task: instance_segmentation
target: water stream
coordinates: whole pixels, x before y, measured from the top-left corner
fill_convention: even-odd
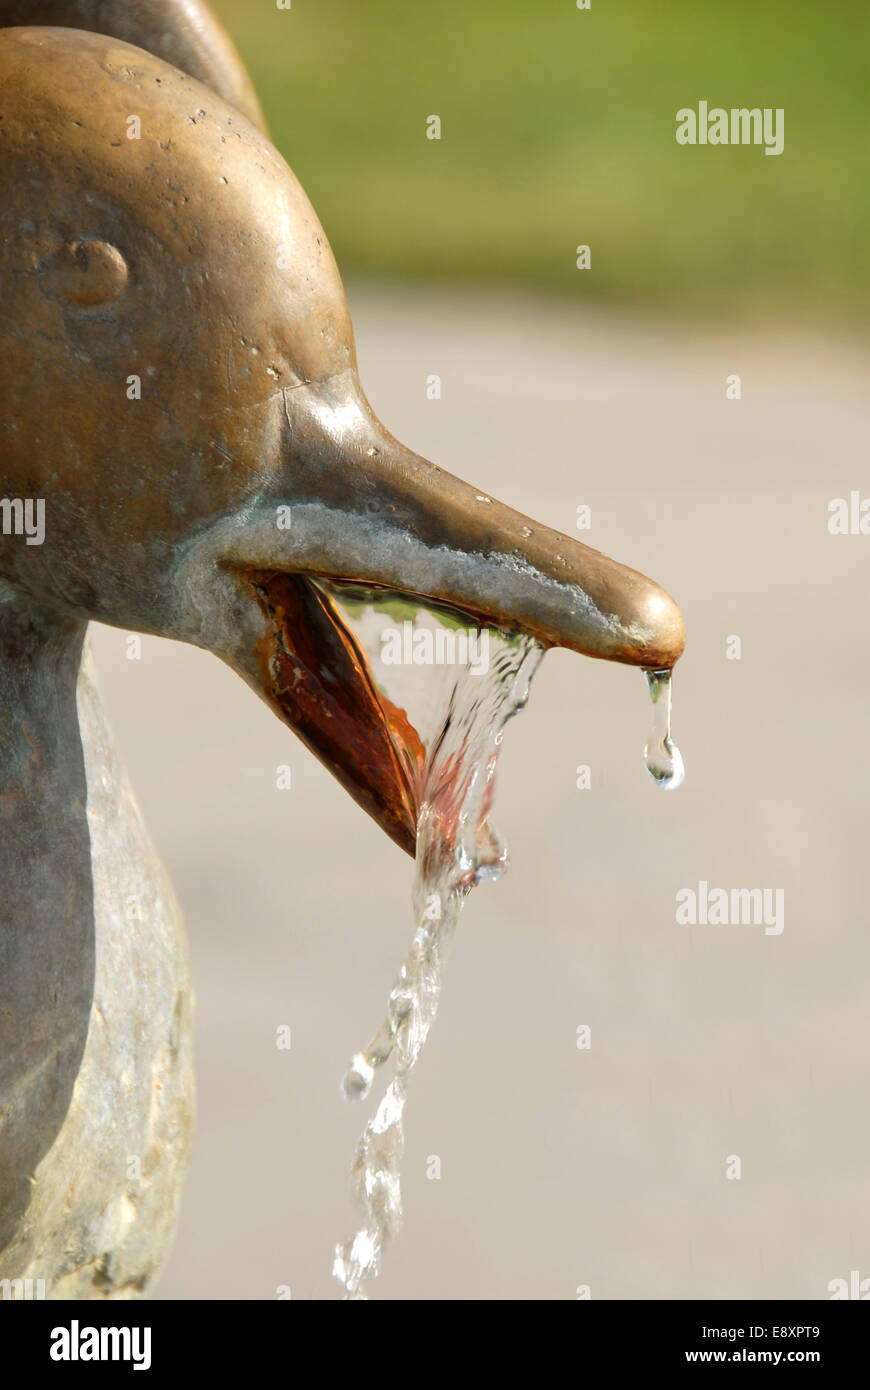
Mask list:
[[[345,1098],[358,1101],[368,1097],[378,1070],[392,1060],[392,1076],[357,1145],[351,1181],[359,1212],[359,1224],[354,1237],[336,1247],[333,1271],[347,1299],[366,1299],[366,1284],[378,1275],[386,1245],[398,1232],[402,1216],[400,1172],[404,1143],[404,1117],[409,1081],[436,1015],[447,956],[465,897],[479,881],[497,879],[507,866],[507,850],[489,822],[497,764],[505,723],[524,706],[544,648],[531,637],[463,628],[455,615],[430,610],[398,597],[331,589],[330,594],[368,659],[378,693],[405,714],[420,740],[416,757],[404,747],[399,750],[416,788],[417,842],[413,895],[414,933],[411,948],[392,989],[384,1021],[367,1046],[353,1057],[341,1085]],[[682,760],[670,737],[670,672],[646,672],[653,702],[654,726],[644,753],[646,768],[657,786],[672,787],[682,782]],[[427,666],[425,682],[414,677],[414,666]]]

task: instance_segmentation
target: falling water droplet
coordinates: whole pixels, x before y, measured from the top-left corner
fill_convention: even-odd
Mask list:
[[[671,669],[645,670],[653,706],[653,719],[651,729],[644,750],[644,762],[648,775],[655,785],[665,790],[677,789],[684,781],[684,764],[679,750],[672,740],[670,728],[671,716]]]

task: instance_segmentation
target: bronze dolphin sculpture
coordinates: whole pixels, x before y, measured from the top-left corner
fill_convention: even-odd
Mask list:
[[[39,1196],[40,1173],[62,1188],[61,1147],[88,1142],[82,1082],[115,1086],[111,1048],[94,1060],[96,1001],[110,987],[99,949],[127,950],[123,904],[96,910],[99,787],[94,769],[111,765],[105,731],[77,738],[75,695],[82,730],[95,699],[80,672],[88,620],[184,640],[212,651],[243,676],[404,850],[415,852],[416,791],[396,750],[399,716],[378,694],[356,643],[312,577],[349,581],[414,595],[587,655],[647,668],[670,668],[683,650],[683,624],[673,599],[646,577],[508,508],[403,447],[379,423],[362,393],[344,290],[325,235],[297,180],[263,132],[250,84],[212,19],[202,45],[172,19],[208,11],[188,2],[143,4],[107,35],[87,31],[116,5],[45,5],[51,19],[74,11],[81,27],[0,29],[0,464],[7,517],[20,521],[26,499],[44,503],[44,541],[30,545],[17,524],[0,535],[0,632],[6,664],[0,704],[10,763],[0,797],[10,875],[18,876],[19,906],[0,919],[0,1043],[0,1136],[0,1274],[37,1271],[44,1232],[62,1232],[48,1253],[56,1296],[135,1295],[150,1286],[175,1221],[174,1171],[184,1164],[191,1105],[183,949],[170,900],[155,869],[146,898],[165,929],[146,960],[168,1005],[141,1046],[151,1079],[160,1070],[162,1098],[147,1141],[170,1155],[154,1157],[151,1197],[119,1179],[115,1166],[75,1197]],[[112,1222],[100,1226],[100,1191],[112,1193]],[[33,8],[0,2],[0,23]],[[42,950],[41,975],[27,974],[33,942]],[[123,788],[101,817],[122,819]],[[48,907],[61,894],[61,930]],[[21,1017],[29,1018],[32,1036],[20,1044]],[[35,767],[48,769],[50,784],[37,786]],[[44,830],[49,819],[66,859]],[[122,853],[107,837],[104,855]],[[172,968],[154,964],[161,948]]]

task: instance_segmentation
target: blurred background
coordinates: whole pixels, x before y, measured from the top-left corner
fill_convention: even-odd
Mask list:
[[[664,795],[648,784],[641,760],[650,707],[640,674],[557,651],[546,655],[527,710],[506,732],[495,818],[514,850],[510,874],[469,898],[447,974],[444,1001],[407,1105],[406,1226],[371,1294],[395,1299],[626,1298],[827,1297],[831,1279],[870,1276],[866,856],[869,537],[829,534],[828,502],[867,487],[867,54],[870,13],[856,5],[575,4],[295,0],[291,6],[224,0],[216,6],[253,74],[276,141],[314,202],[346,278],[364,385],[379,416],[406,444],[543,522],[574,534],[578,505],[592,508],[584,541],[657,578],[681,603],[690,640],[675,677],[674,730],[688,769],[684,788]],[[127,661],[125,633],[97,629],[95,646],[109,712],[147,820],[185,907],[198,992],[199,1128],[176,1245],[157,1298],[338,1297],[330,1276],[332,1246],[355,1229],[347,1172],[367,1111],[342,1102],[338,1085],[348,1059],[373,1033],[411,936],[411,865],[237,678],[197,651],[145,637],[141,661]],[[699,102],[785,108],[785,149],[677,146],[675,111]],[[711,886],[785,889],[785,928],[676,926],[675,893],[705,879]],[[293,789],[277,790],[276,768],[290,763]],[[576,269],[577,244],[591,247],[591,270]],[[442,119],[441,141],[425,138],[431,114]],[[282,1025],[293,1029],[289,1053],[274,1044]],[[734,373],[743,397],[725,398]]]
[[[563,301],[652,309],[668,314],[815,317],[864,323],[870,283],[866,243],[870,198],[866,169],[870,11],[856,0],[699,5],[691,0],[616,0],[579,11],[574,0],[440,0],[436,5],[397,0],[293,0],[292,10],[279,12],[272,0],[217,0],[214,6],[237,43],[261,97],[275,142],[296,172],[321,217],[344,273],[546,289]],[[759,147],[680,147],[675,140],[675,112],[703,100],[712,106],[785,108],[785,152],[771,158]],[[592,246],[593,274],[577,274],[574,249],[578,242]],[[442,140],[424,139],[427,116],[441,117]]]

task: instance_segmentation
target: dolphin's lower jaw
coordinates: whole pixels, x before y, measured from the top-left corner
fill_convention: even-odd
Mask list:
[[[402,710],[396,708],[376,687],[366,656],[343,621],[336,603],[306,576],[269,571],[252,571],[246,576],[257,597],[265,619],[265,632],[256,652],[264,697],[356,800],[406,852],[414,856],[416,845],[418,771],[422,771],[425,753],[417,733]]]

